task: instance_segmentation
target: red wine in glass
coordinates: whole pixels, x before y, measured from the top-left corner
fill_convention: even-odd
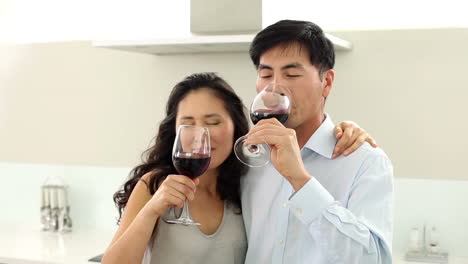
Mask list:
[[[291,109],[291,94],[289,89],[283,85],[280,84],[270,83],[256,95],[250,108],[250,117],[253,124],[256,125],[261,120],[266,119],[275,118],[284,125],[288,120]],[[266,142],[262,144],[257,144],[245,145],[246,135],[236,140],[234,147],[234,152],[239,161],[250,167],[260,167],[266,165],[270,159],[270,148]]]
[[[275,118],[281,122],[282,124],[286,123],[289,117],[289,113],[288,112],[284,110],[276,111],[268,109],[258,109],[256,110],[250,114],[250,117],[254,125],[258,123],[260,120],[264,119]]]
[[[209,129],[205,127],[194,126],[190,125],[180,125],[173,145],[172,158],[173,164],[179,174],[194,179],[202,175],[209,167],[211,159],[211,147],[210,142]],[[168,211],[174,213],[175,219],[171,219],[167,217],[163,218],[165,222],[173,224],[192,225],[201,225],[191,218],[189,211],[189,203],[185,199],[181,214],[177,216],[173,207]]]
[[[193,153],[188,153],[182,152],[176,154],[173,159],[173,163],[175,167],[179,174],[184,175],[192,179],[194,179],[201,175],[208,169],[211,159],[210,155],[205,154]]]

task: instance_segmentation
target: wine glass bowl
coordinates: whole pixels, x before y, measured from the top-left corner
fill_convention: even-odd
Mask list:
[[[211,158],[211,151],[209,131],[208,128],[188,125],[181,125],[178,129],[172,152],[172,158],[173,164],[178,173],[193,179],[197,178],[207,170],[209,166]],[[174,224],[193,225],[200,225],[200,224],[192,220],[189,211],[187,199],[184,202],[184,206],[180,215],[177,219],[164,219],[165,222]],[[175,212],[175,208],[171,208],[172,211]]]
[[[275,118],[283,124],[287,123],[291,109],[291,94],[288,88],[279,84],[271,83],[259,92],[255,97],[250,108],[250,117],[253,124],[256,125],[259,121],[264,119]],[[249,145],[245,146],[246,135],[237,140],[234,146],[234,151],[238,159],[243,163],[251,167],[261,167],[267,164],[270,159],[270,149],[268,144]]]

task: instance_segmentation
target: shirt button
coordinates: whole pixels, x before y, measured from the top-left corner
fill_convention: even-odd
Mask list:
[[[296,212],[297,215],[300,216],[302,215],[302,210],[301,209],[297,209]]]
[[[278,241],[281,246],[283,244],[283,240],[280,240]]]

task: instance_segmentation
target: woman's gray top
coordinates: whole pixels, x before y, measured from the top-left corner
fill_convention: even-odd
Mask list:
[[[247,248],[247,243],[242,215],[234,213],[238,211],[225,202],[222,222],[214,234],[206,235],[201,232],[197,226],[186,226],[178,224],[169,224],[161,220],[159,220],[151,241],[145,253],[143,264],[203,264],[243,264]]]

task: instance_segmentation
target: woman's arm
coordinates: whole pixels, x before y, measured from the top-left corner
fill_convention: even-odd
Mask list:
[[[122,217],[120,225],[110,245],[103,256],[102,263],[107,264],[130,263],[141,263],[144,253],[156,224],[160,216],[166,211],[169,206],[174,206],[181,208],[185,199],[194,199],[195,186],[199,181],[193,181],[187,177],[179,175],[169,175],[163,182],[156,193],[151,197],[148,187],[145,183],[150,181],[150,174],[145,174],[142,178],[145,182],[139,180],[129,199]]]

